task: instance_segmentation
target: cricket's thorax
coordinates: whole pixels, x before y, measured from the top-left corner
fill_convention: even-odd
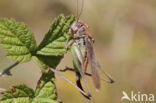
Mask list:
[[[86,37],[81,38],[75,40],[75,44],[74,45],[78,47],[80,50],[82,54],[83,58],[85,58],[87,50],[86,45],[86,38],[88,36],[84,36]]]
[[[87,26],[83,24],[79,21],[75,21],[72,25],[71,27],[71,31],[75,39],[76,38],[84,36],[82,35],[87,35],[87,31],[85,27],[87,27]]]

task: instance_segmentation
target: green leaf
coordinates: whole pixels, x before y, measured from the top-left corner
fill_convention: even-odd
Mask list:
[[[19,98],[14,98],[0,101],[0,103],[32,103],[32,99],[28,97],[17,97]]]
[[[10,99],[20,97],[28,97],[33,98],[34,94],[33,90],[28,87],[25,85],[21,85],[17,86],[12,86],[9,90],[5,92],[2,98],[2,100]]]
[[[8,55],[11,55],[11,59],[12,58],[18,61],[26,61],[30,60],[32,55],[34,59],[40,67],[42,71],[42,75],[38,82],[36,87],[35,92],[31,89],[23,85],[18,86],[14,86],[9,90],[4,93],[3,97],[0,101],[0,103],[60,103],[60,101],[57,96],[56,89],[55,80],[55,76],[53,72],[47,69],[49,67],[56,68],[56,67],[60,62],[66,52],[64,48],[65,45],[69,38],[69,29],[72,24],[75,20],[76,19],[72,16],[65,17],[62,15],[57,19],[55,20],[47,34],[45,36],[43,40],[40,44],[36,50],[36,44],[31,32],[29,36],[28,34],[23,31],[21,35],[18,35],[21,33],[17,30],[23,30],[23,27],[22,29],[20,28],[21,24],[17,23],[13,20],[1,20],[0,23],[0,36],[2,39],[2,44],[8,51]],[[30,43],[30,36],[32,40]],[[7,25],[10,23],[11,26]]]
[[[56,90],[55,81],[55,76],[53,72],[51,71],[46,72],[48,73],[43,73],[41,77],[38,82],[35,92],[35,98],[37,98],[37,101],[39,99],[43,101],[50,101],[48,102],[43,102],[44,103],[50,103],[51,100],[55,101],[54,103],[58,102],[59,103],[60,100],[57,98]],[[39,102],[39,103],[43,103],[41,102]]]
[[[60,102],[55,100],[44,98],[39,98],[31,102],[34,103],[60,103]]]
[[[34,96],[34,91],[25,85],[20,85],[18,86],[12,86],[8,91],[4,92],[4,94],[1,100],[0,99],[0,103],[31,103],[32,100]]]
[[[48,82],[44,84],[44,87],[39,88],[41,89],[36,97],[41,98],[50,98],[51,99],[56,98],[56,96],[53,92],[55,91],[55,86],[50,82]]]
[[[56,91],[55,80],[55,76],[53,72],[51,71],[46,72],[47,68],[49,67],[56,68],[56,67],[59,63],[63,57],[66,52],[66,51],[64,48],[65,45],[69,38],[69,29],[71,25],[75,20],[75,19],[73,16],[65,17],[62,15],[57,19],[56,19],[50,28],[50,30],[46,34],[43,40],[40,44],[37,49],[37,55],[32,57],[34,58],[34,59],[40,67],[43,72],[43,73],[39,81],[35,91],[35,98],[37,98],[37,100],[40,100],[39,103],[59,103],[60,101],[57,97]],[[70,26],[67,26],[68,25]]]
[[[56,68],[56,67],[59,63],[60,61],[63,57],[66,52],[65,48],[64,48],[67,41],[68,41],[70,33],[69,30],[70,27],[75,20],[76,19],[72,16],[65,17],[62,15],[60,15],[58,19],[57,18],[51,26],[49,30],[46,34],[44,38],[40,44],[37,48],[37,55],[32,57],[34,58],[34,59],[37,63],[43,72],[49,67]]]
[[[16,22],[15,20],[11,19],[12,20],[4,19],[0,19],[0,38],[2,39],[1,44],[8,52],[8,55],[7,56],[19,62],[25,62],[30,60],[31,59],[31,55],[35,52],[36,46],[36,42],[33,35],[30,31],[25,25],[26,24]]]
[[[69,31],[70,27],[75,20],[76,19],[72,16],[65,17],[62,15],[60,16],[59,17],[59,18],[55,20],[53,24],[51,26],[49,30],[46,34],[43,40],[40,44],[37,49],[37,54],[41,55],[52,56],[61,56],[65,54],[66,52],[65,48],[64,47],[68,39],[69,35]]]
[[[54,82],[51,81],[55,81],[55,79],[51,79],[52,77],[54,78],[54,74],[51,72],[49,72],[47,73],[41,76],[43,76],[43,78],[42,78],[40,83],[36,86],[40,88],[35,90],[38,90],[38,92],[34,93],[34,91],[28,87],[24,85],[14,86],[11,87],[8,91],[4,92],[4,94],[1,100],[0,99],[0,103],[60,103],[60,101],[61,100],[57,99],[57,94],[55,92],[56,90]]]
[[[39,55],[41,56],[33,56],[33,58],[39,66],[42,72],[45,72],[43,71],[47,70],[48,67],[56,68],[57,66],[60,62],[63,57],[64,56],[43,56]]]

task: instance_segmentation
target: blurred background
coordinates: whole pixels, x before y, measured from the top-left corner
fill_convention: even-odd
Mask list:
[[[121,101],[122,91],[126,91],[130,95],[131,91],[144,93],[149,94],[156,94],[156,45],[156,24],[155,20],[156,16],[156,0],[84,0],[84,7],[83,12],[80,19],[89,25],[89,28],[95,39],[94,49],[96,53],[97,59],[101,65],[109,74],[113,76],[116,81],[114,84],[108,84],[102,81],[102,86],[100,91],[96,92],[92,82],[92,78],[88,77],[87,78],[93,96],[91,101],[86,99],[73,87],[62,79],[56,75],[57,81],[57,86],[58,94],[61,100],[65,103],[130,103],[126,101]],[[54,18],[58,16],[62,13],[66,15],[76,15],[76,7],[77,3],[76,0],[0,0],[0,18],[13,18],[20,22],[24,22],[31,30],[34,34],[38,44],[42,39],[52,23]],[[12,71],[13,76],[9,77],[0,78],[0,88],[8,89],[12,85],[22,84],[26,84],[30,87],[34,89],[37,81],[41,74],[39,67],[32,61],[27,63],[23,63],[14,68]],[[14,62],[6,57],[7,52],[0,46],[0,71],[7,67]],[[66,66],[72,67],[72,62],[70,53],[68,53],[61,62],[57,69],[62,69]],[[61,74],[63,74],[73,82],[75,82],[75,74],[72,72],[66,72]],[[79,12],[82,6],[81,0],[79,0]],[[101,77],[104,75],[100,72]]]

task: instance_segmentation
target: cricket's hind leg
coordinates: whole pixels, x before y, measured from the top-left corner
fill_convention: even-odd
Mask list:
[[[60,72],[64,72],[68,71],[75,72],[75,70],[73,68],[67,67],[66,68],[62,70],[57,70]],[[107,80],[103,78],[100,78],[100,80],[102,80],[108,83],[114,83],[115,81],[112,77],[108,77],[111,79],[109,80]],[[85,75],[91,77],[93,75],[90,73],[85,72]]]
[[[83,96],[90,100],[91,94],[90,91],[88,93],[85,92],[82,86],[82,84],[81,84],[81,77],[79,73],[75,71],[75,69],[67,67],[65,69],[62,70],[57,70],[61,72],[72,71],[72,72],[76,72],[76,84],[77,86],[81,91],[80,91]],[[84,75],[91,76],[91,74],[87,73]],[[88,88],[88,87],[87,88]],[[88,89],[87,90],[88,90]],[[82,92],[83,91],[83,92]]]
[[[62,75],[56,70],[53,68],[49,68],[49,70],[50,70],[56,74],[63,79],[73,86],[79,91],[88,99],[90,99],[91,96],[89,95],[85,92],[83,92],[85,91],[81,89],[83,88],[80,88],[76,85],[73,83],[68,79]]]
[[[79,74],[80,73],[76,73],[76,83],[79,88],[83,91],[85,92],[82,86],[81,82],[81,78]],[[87,95],[83,95],[85,94],[81,93],[83,96],[90,100],[91,94],[90,93]]]
[[[98,65],[97,63],[98,67],[101,71],[108,79],[102,78],[100,79],[108,83],[112,83],[111,84],[115,82],[115,80],[111,77],[112,76],[107,73],[107,71],[106,73],[104,69],[102,69],[100,65],[99,66],[99,62]]]

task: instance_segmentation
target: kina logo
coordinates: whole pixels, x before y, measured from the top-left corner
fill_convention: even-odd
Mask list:
[[[154,94],[147,94],[139,92],[135,93],[134,91],[131,91],[129,95],[127,95],[129,94],[124,91],[122,91],[123,97],[122,95],[121,101],[128,100],[128,101],[139,102],[154,102],[155,100]]]

